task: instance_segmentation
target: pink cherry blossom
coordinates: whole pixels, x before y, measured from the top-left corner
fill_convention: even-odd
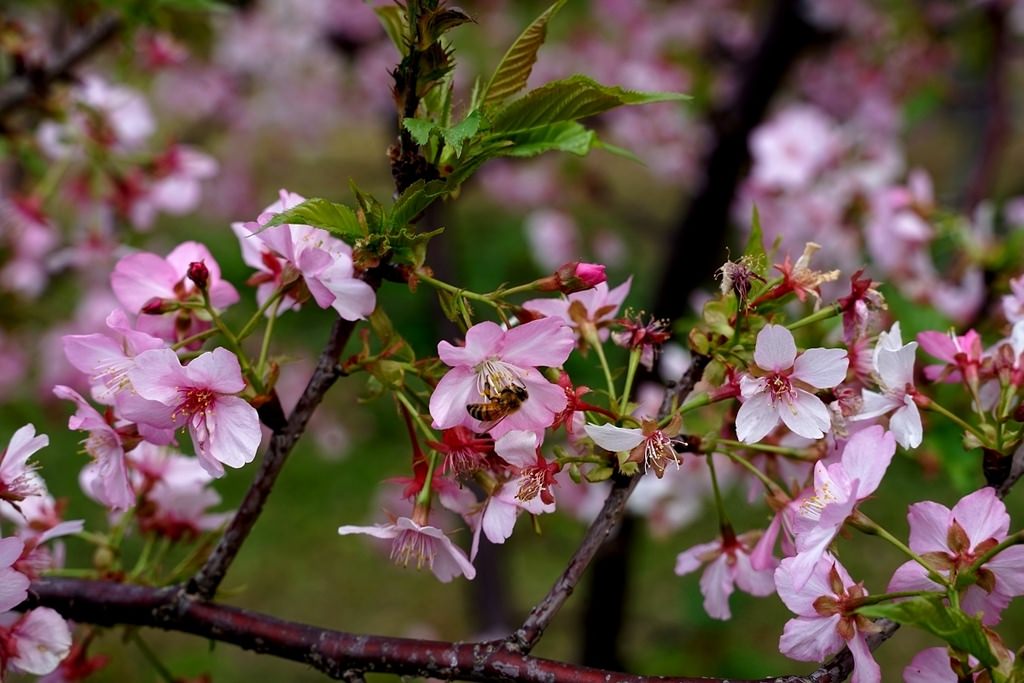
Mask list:
[[[766,187],[793,190],[810,184],[817,174],[839,150],[839,140],[831,120],[819,110],[811,106],[804,105],[787,108],[753,132],[750,141],[751,154],[753,158],[752,179],[757,183]]]
[[[141,401],[128,397],[120,407],[122,415],[128,419],[160,428],[187,426],[201,464],[211,475],[218,477],[224,474],[222,463],[237,469],[253,460],[261,440],[261,431],[256,409],[243,399],[235,395],[246,387],[236,355],[223,348],[218,348],[199,356],[184,367],[171,349],[158,349],[145,352],[137,357],[136,367],[129,371],[129,377]]]
[[[210,323],[201,320],[187,310],[175,308],[178,302],[200,300],[201,294],[187,276],[189,266],[196,262],[203,262],[209,273],[208,289],[210,302],[215,308],[222,309],[238,301],[239,295],[233,286],[222,279],[219,265],[205,246],[189,241],[178,246],[165,258],[149,252],[138,252],[122,258],[116,265],[111,277],[111,285],[119,302],[132,314],[146,313],[136,321],[136,328],[167,341],[176,342],[210,327]],[[163,313],[168,306],[171,310]]]
[[[480,530],[492,543],[501,544],[512,535],[518,514],[522,509],[532,515],[555,512],[555,501],[550,489],[555,482],[554,473],[538,452],[538,436],[534,431],[509,431],[494,442],[494,449],[497,455],[509,465],[509,477],[501,483],[488,499],[483,507],[472,545],[471,558],[475,557]]]
[[[866,389],[862,390],[863,407],[860,413],[850,418],[855,421],[873,419],[895,410],[889,420],[889,427],[899,444],[905,448],[917,448],[923,439],[923,430],[920,413],[914,399],[916,392],[914,385],[914,364],[917,347],[917,342],[902,343],[899,324],[895,322],[889,332],[881,332],[873,354],[873,367],[881,393]]]
[[[132,328],[123,310],[115,308],[106,319],[107,326],[113,334],[66,335],[62,337],[65,355],[74,367],[88,376],[92,397],[98,402],[105,405],[114,405],[116,394],[130,388],[127,371],[134,366],[135,356],[147,350],[162,348],[166,345],[163,340]]]
[[[195,210],[201,200],[202,182],[214,176],[218,169],[217,162],[211,157],[191,147],[183,145],[172,145],[156,160],[152,178],[148,178],[138,195],[130,205],[129,212],[132,223],[136,228],[144,230],[151,227],[157,213],[161,211],[173,215],[184,215]]]
[[[72,112],[66,123],[47,121],[39,126],[37,135],[40,146],[47,155],[55,159],[82,156],[81,146],[88,140],[118,151],[129,151],[139,148],[155,130],[156,125],[145,98],[137,91],[118,85],[112,85],[97,75],[88,75],[72,90],[72,97],[80,109]],[[94,118],[98,113],[99,119]]]
[[[656,422],[644,420],[642,428],[624,428],[609,424],[601,425],[586,424],[584,428],[589,437],[600,447],[613,453],[629,452],[631,461],[644,464],[647,469],[652,469],[658,478],[662,477],[669,462],[675,463],[677,470],[682,460],[681,456],[677,453],[673,444],[674,437],[678,435],[682,422],[677,419],[664,429],[659,429]]]
[[[750,532],[737,536],[730,531],[712,542],[697,545],[679,554],[676,561],[675,573],[681,577],[705,566],[700,582],[701,591],[704,597],[704,608],[710,617],[722,620],[730,620],[729,597],[737,586],[743,591],[756,596],[767,596],[775,591],[773,566],[755,570],[751,563],[751,552],[761,532]]]
[[[870,621],[854,612],[858,600],[868,595],[862,584],[854,583],[843,566],[829,554],[818,557],[807,580],[800,579],[794,569],[795,558],[785,558],[775,572],[775,583],[780,598],[797,617],[787,622],[779,643],[780,652],[797,661],[821,662],[847,645],[854,660],[853,683],[880,683],[881,671],[866,642],[866,635],[876,630]]]
[[[461,549],[454,545],[443,531],[435,527],[419,523],[407,517],[400,517],[392,523],[372,526],[341,526],[338,530],[339,535],[358,534],[366,534],[377,538],[392,539],[391,560],[405,567],[411,562],[415,563],[417,570],[427,566],[441,582],[448,582],[456,576],[463,575],[468,579],[475,578],[475,569]]]
[[[926,331],[918,334],[917,339],[924,351],[941,360],[945,361],[946,365],[932,365],[924,367],[924,374],[929,380],[955,383],[965,379],[968,383],[977,381],[983,353],[981,336],[973,329],[961,336],[953,333],[946,334],[934,331]]]
[[[1002,296],[1002,307],[1005,316],[1010,323],[1015,323],[1024,319],[1024,274],[1010,280],[1011,294]]]
[[[630,291],[632,278],[628,278],[624,283],[610,290],[605,281],[590,289],[574,293],[563,299],[546,298],[534,299],[524,302],[523,308],[538,316],[560,319],[582,335],[585,327],[596,329],[599,339],[603,341],[608,338],[609,332],[607,328],[616,318],[620,307]]]
[[[23,541],[15,537],[0,538],[0,613],[13,609],[27,598],[27,590],[30,584],[29,578],[12,567],[21,556],[24,546]]]
[[[741,377],[741,390],[744,401],[736,417],[736,432],[740,440],[749,443],[757,443],[774,429],[780,420],[796,434],[812,439],[820,439],[831,426],[828,410],[820,399],[808,390],[812,388],[822,389],[835,387],[845,378],[848,367],[848,358],[845,350],[839,349],[812,348],[798,355],[793,334],[783,326],[768,324],[757,335],[754,354],[755,368],[752,375]]]
[[[70,630],[65,620],[53,609],[40,607],[23,614],[11,612],[0,616],[0,660],[15,670],[29,674],[42,675],[53,671],[70,651],[72,642]]]
[[[363,319],[372,313],[376,303],[374,288],[355,276],[351,247],[321,228],[288,224],[263,228],[275,215],[304,202],[303,196],[281,189],[279,200],[266,208],[255,221],[232,224],[232,229],[240,240],[244,262],[260,271],[250,279],[250,283],[258,285],[257,298],[261,306],[277,289],[288,288],[278,313],[297,307],[311,295],[320,308],[333,307],[341,317],[347,320]]]
[[[567,403],[565,392],[559,385],[550,382],[537,370],[537,366],[558,367],[567,359],[575,343],[571,329],[559,318],[545,318],[518,326],[506,331],[493,322],[486,321],[473,326],[466,332],[465,347],[456,347],[445,341],[439,342],[438,351],[441,360],[453,368],[439,382],[430,399],[430,412],[436,429],[447,429],[461,425],[478,432],[488,431],[495,439],[512,430],[542,431],[551,425]],[[496,423],[489,426],[472,417],[467,411],[467,405],[490,402],[502,392],[513,388],[526,391],[527,397],[518,408]]]
[[[826,466],[821,460],[815,464],[814,481],[814,495],[804,500],[794,521],[797,555],[790,567],[790,574],[798,587],[809,578],[835,536],[857,505],[877,490],[895,452],[895,440],[892,434],[883,430],[880,426],[872,426],[854,434],[846,443],[839,462]]]
[[[994,489],[987,487],[963,497],[951,510],[938,503],[925,501],[910,506],[908,514],[910,529],[910,549],[923,556],[936,572],[953,580],[980,556],[1007,537],[1010,519],[1003,502],[998,498]],[[1013,597],[1024,594],[1024,547],[1017,545],[1007,548],[981,566],[977,575],[977,582],[968,586],[961,595],[960,606],[968,614],[982,613],[983,624],[990,625],[998,623],[1002,612]],[[888,591],[923,590],[941,590],[940,586],[929,579],[924,568],[912,560],[897,569],[889,585]]]
[[[176,540],[194,538],[204,532],[217,529],[224,525],[233,514],[229,512],[212,513],[207,510],[221,502],[219,494],[209,486],[214,479],[196,458],[187,457],[171,449],[144,442],[128,453],[134,488],[140,492],[144,502],[136,511],[141,530]],[[95,474],[83,472],[83,486],[89,491],[89,478]]]
[[[54,394],[59,398],[72,401],[77,405],[77,411],[69,420],[68,429],[88,431],[89,435],[84,442],[85,450],[94,460],[96,471],[95,488],[91,491],[99,501],[114,510],[124,510],[135,505],[135,494],[129,481],[125,460],[125,453],[120,433],[74,390],[61,384],[54,387]]]
[[[35,465],[28,462],[30,457],[50,443],[47,435],[36,435],[33,424],[27,424],[17,430],[11,438],[7,448],[0,456],[0,499],[15,504],[31,496],[37,496],[45,492],[45,485],[35,471]]]

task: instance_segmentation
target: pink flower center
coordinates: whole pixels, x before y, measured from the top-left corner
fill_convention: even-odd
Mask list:
[[[178,389],[182,396],[182,400],[177,407],[171,417],[176,419],[178,415],[193,415],[205,413],[216,401],[217,394],[213,390],[202,387],[184,387]]]
[[[425,564],[428,568],[432,568],[436,551],[435,543],[436,539],[427,535],[414,530],[406,529],[399,532],[392,544],[390,559],[397,564],[408,566],[411,561],[415,562],[416,568],[421,570]]]
[[[774,372],[765,378],[765,386],[771,398],[773,403],[783,400],[790,404],[795,397],[795,393],[788,375],[780,372]]]

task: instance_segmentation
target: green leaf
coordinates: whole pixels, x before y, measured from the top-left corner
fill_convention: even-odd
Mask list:
[[[408,265],[414,268],[421,268],[425,261],[428,241],[443,232],[445,228],[440,228],[427,232],[416,232],[403,229],[388,238],[392,254],[392,263],[399,265]]]
[[[751,227],[751,232],[744,251],[744,255],[751,258],[752,262],[762,265],[766,262],[766,254],[763,241],[763,232],[759,217],[759,212],[756,204],[752,206]]]
[[[492,117],[492,131],[496,133],[524,130],[562,121],[572,121],[596,115],[620,106],[684,100],[689,96],[678,93],[634,91],[612,86],[604,86],[586,76],[576,75],[565,79],[554,81],[531,91],[495,112]]]
[[[402,228],[412,222],[416,217],[439,197],[447,191],[447,183],[442,180],[434,180],[429,182],[419,180],[405,190],[395,203],[387,219],[386,223],[389,228]]]
[[[506,136],[501,141],[507,145],[500,148],[494,154],[498,156],[529,157],[549,151],[562,151],[582,156],[586,154],[596,142],[596,134],[578,122],[567,121],[531,129]]]
[[[447,144],[459,151],[465,141],[475,135],[480,127],[481,117],[479,111],[475,110],[467,115],[465,119],[454,126],[442,131],[442,134]]]
[[[407,40],[408,30],[405,13],[398,5],[388,5],[373,8],[389,38],[403,57],[408,54],[408,47]]]
[[[363,191],[350,178],[350,189],[357,201],[365,219],[369,233],[379,232],[385,226],[385,212],[383,207],[378,200],[371,195]]]
[[[614,145],[598,139],[594,139],[593,148],[601,149],[619,157],[624,158],[642,165],[647,166],[635,153],[628,149]]]
[[[941,596],[921,596],[898,602],[865,606],[858,609],[859,613],[872,618],[885,618],[901,624],[915,626],[936,635],[957,650],[974,655],[985,666],[998,666],[998,660],[992,651],[988,639],[978,618],[968,616],[962,611],[947,604]]]
[[[598,466],[589,470],[585,475],[585,477],[589,482],[594,483],[610,479],[614,473],[614,469],[610,466]]]
[[[483,90],[479,101],[486,107],[497,106],[525,87],[537,57],[537,52],[545,40],[547,24],[565,3],[565,0],[557,0],[522,32],[503,57],[487,85]],[[473,99],[475,105],[479,100]]]
[[[354,211],[347,206],[329,201],[321,198],[313,198],[305,201],[297,206],[277,214],[258,232],[274,226],[285,224],[300,224],[322,228],[340,237],[347,242],[351,243],[364,235],[364,231]]]
[[[427,144],[431,133],[436,127],[433,122],[425,119],[415,118],[410,117],[403,120],[403,126],[409,131],[417,145],[423,146]]]

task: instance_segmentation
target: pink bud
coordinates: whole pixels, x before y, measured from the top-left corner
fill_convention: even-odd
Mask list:
[[[208,287],[210,274],[207,267],[203,261],[195,261],[190,263],[187,272],[187,277],[201,290],[205,291]]]
[[[569,294],[590,289],[601,283],[606,281],[605,266],[600,264],[570,262],[559,267],[553,275],[540,281],[539,290],[544,291],[559,291],[565,294]]]
[[[161,315],[173,309],[168,301],[159,297],[154,297],[145,302],[140,311],[142,314],[155,315]]]
[[[584,283],[589,289],[601,283],[606,281],[605,266],[601,264],[585,263],[578,263],[575,270],[576,277]]]

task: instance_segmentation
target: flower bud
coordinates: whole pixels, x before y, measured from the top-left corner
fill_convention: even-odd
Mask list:
[[[543,291],[559,291],[565,294],[569,294],[590,289],[601,283],[606,282],[605,266],[601,264],[570,262],[559,267],[553,275],[538,281],[537,289]]]
[[[175,309],[175,306],[170,301],[157,297],[153,297],[144,304],[141,309],[141,314],[154,315],[161,315]]]
[[[202,291],[206,291],[209,283],[209,271],[203,260],[190,263],[187,272],[187,277]]]

